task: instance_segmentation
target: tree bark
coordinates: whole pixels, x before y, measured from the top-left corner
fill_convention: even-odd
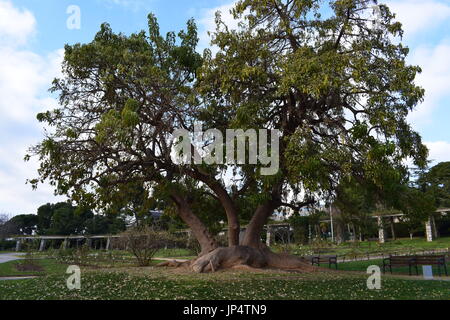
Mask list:
[[[233,201],[227,192],[220,186],[213,186],[212,189],[218,197],[222,205],[225,210],[227,216],[228,228],[228,244],[230,247],[239,245],[240,224],[238,216],[238,211]]]
[[[237,208],[233,200],[223,186],[217,181],[206,174],[202,173],[198,171],[193,170],[189,172],[190,176],[203,182],[215,193],[224,209],[227,216],[228,228],[228,246],[234,246],[239,245],[239,241],[240,225]]]
[[[392,239],[395,240],[396,240],[395,228],[394,219],[395,218],[391,217],[390,222],[391,231]]]
[[[187,201],[181,196],[172,193],[171,198],[175,203],[177,207],[179,215],[184,222],[189,226],[193,233],[195,237],[198,241],[201,247],[201,251],[200,256],[204,255],[214,250],[218,247],[217,243],[215,239],[210,233],[206,227],[203,223],[192,211]]]
[[[266,223],[268,219],[273,213],[275,209],[279,207],[280,202],[275,200],[270,200],[257,208],[249,224],[248,224],[242,244],[243,246],[247,246],[255,248],[261,248],[261,235],[263,228]]]

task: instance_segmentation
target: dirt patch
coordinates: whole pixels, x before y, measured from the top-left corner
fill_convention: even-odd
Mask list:
[[[44,271],[43,267],[36,263],[30,262],[22,262],[15,264],[15,266],[16,270],[24,272],[25,271],[39,272],[43,272]]]

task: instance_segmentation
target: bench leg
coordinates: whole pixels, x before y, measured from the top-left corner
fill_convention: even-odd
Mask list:
[[[417,277],[419,275],[418,266],[417,265],[415,266],[416,272]]]

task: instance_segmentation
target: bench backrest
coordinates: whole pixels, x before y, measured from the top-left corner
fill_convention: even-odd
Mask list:
[[[337,256],[314,256],[312,259],[313,261],[321,263],[327,263],[331,261],[333,262],[337,260]]]
[[[408,263],[415,260],[415,256],[390,256],[390,262],[393,263]]]
[[[412,256],[390,256],[390,262],[394,264],[399,263],[408,263],[412,262],[420,264],[428,264],[426,263],[434,264],[438,263],[445,262],[445,255],[416,255]]]
[[[436,263],[444,261],[445,263],[445,255],[426,255],[424,256],[416,256],[416,262],[421,264],[430,263]]]

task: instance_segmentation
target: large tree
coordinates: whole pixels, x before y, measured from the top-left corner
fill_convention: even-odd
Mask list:
[[[426,193],[433,197],[434,197],[435,203],[434,203],[437,208],[445,208],[450,207],[450,162],[441,162],[428,170],[420,173],[417,183],[418,187],[421,191]]]
[[[61,203],[52,204],[48,203],[39,207],[36,218],[37,226],[37,233],[41,235],[69,235],[84,234],[86,230],[86,222],[95,217],[91,210],[81,207],[77,207],[68,202],[59,202]]]
[[[296,257],[275,255],[261,241],[263,226],[276,209],[285,206],[298,210],[326,194],[330,196],[341,181],[350,177],[358,181],[369,181],[382,190],[385,179],[394,179],[402,174],[404,158],[411,157],[419,167],[425,164],[427,152],[419,136],[406,121],[406,116],[423,99],[424,91],[413,83],[420,67],[406,65],[405,60],[409,50],[400,43],[401,26],[386,6],[380,4],[376,21],[371,17],[374,0],[335,0],[328,3],[312,0],[241,0],[233,11],[234,17],[241,20],[238,30],[230,30],[217,14],[217,28],[212,43],[218,52],[214,55],[207,49],[202,58],[195,50],[198,39],[195,24],[189,20],[186,31],[161,36],[155,16],[149,15],[149,30],[128,36],[114,33],[106,23],[90,44],[66,46],[62,78],[54,81],[52,91],[60,94],[60,107],[37,117],[54,129],[32,151],[41,161],[40,176],[33,184],[46,179],[54,184],[58,193],[66,194],[76,201],[100,208],[105,207],[133,183],[143,184],[151,197],[158,196],[172,201],[179,215],[192,230],[202,249],[200,256],[189,264],[194,270],[200,272],[243,264],[255,267],[310,268]],[[177,141],[169,137],[176,128],[192,132],[199,121],[205,129],[215,128],[225,135],[226,129],[278,129],[280,139],[278,172],[270,176],[261,175],[261,164],[184,164],[171,160],[172,148]],[[212,234],[199,217],[206,196],[220,208],[210,216],[225,217],[228,227],[228,247],[219,249]],[[239,238],[241,220],[249,220],[244,237]],[[276,152],[271,142],[269,152]],[[194,152],[200,146],[191,145]]]

